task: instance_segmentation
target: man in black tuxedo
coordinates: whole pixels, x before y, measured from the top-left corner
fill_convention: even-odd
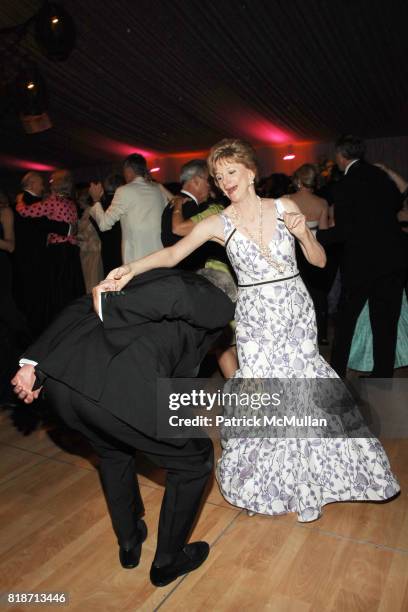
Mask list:
[[[180,181],[183,185],[179,195],[183,198],[182,213],[184,219],[189,219],[195,215],[204,211],[208,206],[208,199],[210,191],[208,168],[205,160],[195,159],[183,164],[180,175]],[[172,246],[181,239],[181,236],[174,233],[172,229],[173,209],[171,201],[165,208],[162,215],[162,222],[161,239],[164,247]],[[194,271],[203,268],[208,256],[208,250],[207,245],[202,245],[177,265],[178,269]]]
[[[140,275],[131,281],[123,292],[102,293],[102,322],[93,310],[91,296],[84,296],[67,307],[26,353],[20,363],[22,367],[12,381],[20,398],[29,403],[38,396],[39,390],[33,391],[35,379],[42,385],[54,409],[69,426],[81,432],[91,443],[100,460],[99,469],[105,496],[120,549],[119,554],[122,567],[130,568],[138,565],[143,541],[148,533],[143,519],[144,508],[135,474],[136,470],[135,449],[142,451],[157,465],[168,470],[159,523],[157,549],[150,576],[153,584],[163,586],[203,564],[210,549],[206,542],[186,543],[196,517],[205,487],[213,468],[213,448],[210,438],[162,440],[159,435],[156,394],[158,377],[194,377],[201,361],[226,324],[233,316],[233,304],[225,294],[200,276],[187,272],[165,269],[158,269]]]
[[[319,230],[316,237],[324,247],[336,243],[343,244],[343,253],[340,266],[342,289],[338,311],[332,355],[332,366],[341,377],[345,376],[355,325],[364,304],[368,299],[373,340],[374,367],[371,376],[386,378],[393,376],[398,321],[400,313],[407,258],[405,241],[397,221],[397,213],[402,204],[400,193],[385,172],[363,160],[364,142],[353,136],[344,136],[336,142],[336,162],[345,175],[334,187],[333,196],[335,226],[327,230]]]
[[[24,217],[15,212],[15,224],[16,248],[14,253],[15,271],[15,290],[17,302],[27,318],[31,332],[35,336],[42,331],[43,323],[42,316],[43,310],[40,300],[43,293],[39,285],[44,279],[44,271],[47,243],[47,236],[50,232],[65,235],[70,231],[70,225],[66,222],[49,220],[46,216],[36,218]],[[21,184],[23,191],[19,196],[25,204],[30,205],[41,202],[44,190],[44,184],[43,177],[38,172],[29,172],[23,178]]]

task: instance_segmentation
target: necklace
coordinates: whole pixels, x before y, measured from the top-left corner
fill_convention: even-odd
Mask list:
[[[265,244],[263,238],[263,208],[262,199],[258,196],[256,196],[259,203],[258,226],[258,236],[256,237],[241,221],[241,215],[232,203],[232,211],[231,218],[236,226],[240,225],[246,232],[250,238],[258,247],[261,254],[266,261],[280,273],[284,273],[285,266],[274,259],[268,244]]]

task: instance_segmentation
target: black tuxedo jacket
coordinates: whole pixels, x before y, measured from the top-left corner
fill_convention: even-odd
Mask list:
[[[46,382],[47,376],[60,381],[89,398],[100,403],[119,418],[150,437],[157,437],[156,407],[157,377],[179,377],[186,378],[195,376],[199,365],[224,326],[233,318],[234,306],[225,294],[200,276],[187,272],[165,269],[158,269],[136,277],[122,292],[103,293],[103,323],[93,311],[90,296],[84,296],[67,307],[33,345],[29,347],[24,356],[37,362],[36,373],[40,383]],[[175,444],[183,445],[185,441],[181,440]]]
[[[342,280],[345,286],[359,285],[362,281],[375,279],[385,273],[404,269],[407,264],[406,242],[397,220],[396,215],[402,203],[400,194],[395,185],[384,171],[363,161],[357,161],[349,169],[346,175],[334,186],[333,195],[335,227],[317,232],[317,239],[324,247],[337,243],[343,244],[343,255],[341,264]]]
[[[194,271],[204,267],[206,261],[209,255],[209,248],[208,244],[204,244],[179,263],[177,266],[178,269]],[[172,246],[182,238],[172,232],[172,207],[168,203],[162,214],[161,237],[162,243],[164,247]],[[183,205],[182,210],[184,219],[189,219],[196,214],[205,210],[208,206],[207,202],[197,205],[192,199],[188,199]],[[181,192],[180,196],[185,197]]]

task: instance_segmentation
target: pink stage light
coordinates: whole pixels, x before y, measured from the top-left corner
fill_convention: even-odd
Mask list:
[[[266,121],[255,121],[248,126],[250,132],[258,141],[266,143],[281,144],[287,143],[289,141],[294,140],[290,133],[284,131],[270,123]]]
[[[12,156],[0,155],[0,161],[6,165],[10,167],[17,168],[29,171],[47,172],[51,172],[57,169],[56,166],[36,162],[28,160],[19,159]]]
[[[141,154],[147,159],[158,158],[158,153],[151,151],[142,149],[136,146],[125,143],[94,133],[92,133],[90,140],[91,144],[97,148],[104,150],[108,153],[112,153],[123,158],[135,153]]]
[[[209,149],[204,150],[187,151],[177,152],[169,152],[158,154],[157,157],[161,159],[164,158],[175,158],[177,159],[186,157],[191,159],[196,158],[201,158],[205,159],[208,155]]]
[[[157,167],[150,169],[150,173],[154,173],[160,171],[160,167]]]
[[[251,139],[254,144],[287,144],[296,140],[295,135],[266,119],[257,113],[247,109],[232,111],[227,112],[231,121],[235,127],[237,135],[241,135]]]

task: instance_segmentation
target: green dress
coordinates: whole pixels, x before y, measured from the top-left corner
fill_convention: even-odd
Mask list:
[[[358,319],[354,333],[348,364],[349,368],[360,371],[369,372],[373,370],[373,347],[371,326],[370,322],[368,302],[367,301]],[[398,331],[395,361],[394,367],[397,368],[408,366],[408,303],[404,290],[400,316],[398,324]]]

